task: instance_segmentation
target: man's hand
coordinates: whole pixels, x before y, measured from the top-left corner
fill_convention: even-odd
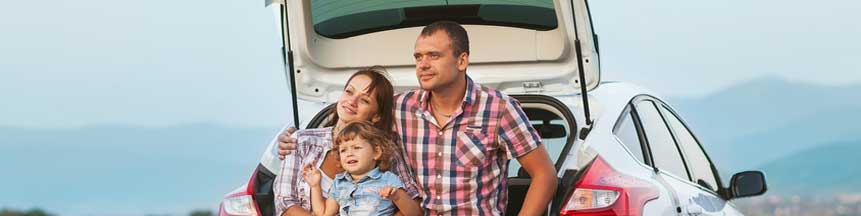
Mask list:
[[[292,151],[296,149],[296,139],[290,137],[296,130],[296,128],[292,127],[287,128],[283,133],[278,136],[278,149],[279,159],[283,160],[287,154],[288,156]]]

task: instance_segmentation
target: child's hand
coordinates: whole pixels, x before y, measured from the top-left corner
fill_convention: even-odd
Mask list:
[[[311,187],[318,187],[321,181],[321,175],[320,170],[315,167],[311,164],[306,164],[301,172],[301,174],[305,180]]]
[[[379,191],[380,196],[386,199],[393,200],[395,197],[396,193],[398,189],[390,186],[386,186],[382,188]]]

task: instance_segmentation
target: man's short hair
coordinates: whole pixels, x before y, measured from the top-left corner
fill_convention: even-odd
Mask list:
[[[451,44],[455,57],[459,56],[461,53],[465,53],[469,54],[469,41],[467,33],[465,29],[459,24],[455,22],[451,21],[443,21],[434,22],[424,27],[420,35],[424,37],[429,36],[441,30],[446,32],[448,36],[451,40]]]

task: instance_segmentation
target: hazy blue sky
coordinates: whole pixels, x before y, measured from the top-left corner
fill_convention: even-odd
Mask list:
[[[157,0],[139,1],[78,0],[74,1],[6,1],[0,11],[0,126],[51,128],[64,128],[98,124],[121,124],[159,126],[203,122],[240,126],[273,126],[289,120],[289,99],[284,75],[280,65],[279,36],[271,9],[263,8],[263,0],[204,1],[200,0],[178,1]],[[603,75],[605,80],[623,80],[638,83],[668,96],[694,96],[706,94],[740,81],[766,76],[838,85],[861,81],[861,23],[861,2],[828,0],[814,2],[797,0],[651,1],[591,0],[595,26],[601,40]]]

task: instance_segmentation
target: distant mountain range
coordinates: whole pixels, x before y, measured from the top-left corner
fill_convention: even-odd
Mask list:
[[[861,140],[837,142],[820,146],[795,153],[772,161],[761,167],[767,174],[768,186],[775,192],[779,194],[796,194],[857,193],[861,192],[861,159],[858,158],[861,151]]]
[[[0,128],[0,170],[3,184],[0,184],[0,208],[7,207],[21,209],[37,207],[62,215],[134,215],[157,214],[186,215],[191,209],[202,209],[215,210],[220,200],[226,193],[247,182],[264,149],[277,132],[278,128],[234,128],[201,124],[161,128],[114,126],[103,126],[75,129],[47,130]]]
[[[861,179],[861,169],[832,169],[834,163],[843,162],[861,165],[861,157],[837,158],[854,144],[861,144],[861,99],[861,85],[839,86],[821,86],[789,82],[779,79],[763,78],[739,84],[717,93],[700,98],[675,98],[670,101],[690,125],[716,163],[725,182],[735,172],[754,169],[765,170],[772,192],[830,192],[834,189],[855,185],[856,191],[861,191],[858,183],[840,182],[839,178]],[[836,182],[809,188],[807,184],[824,183],[826,179]],[[808,172],[808,179],[801,178],[792,172]],[[821,174],[822,179],[813,178]],[[781,166],[784,164],[793,164],[793,166]]]

